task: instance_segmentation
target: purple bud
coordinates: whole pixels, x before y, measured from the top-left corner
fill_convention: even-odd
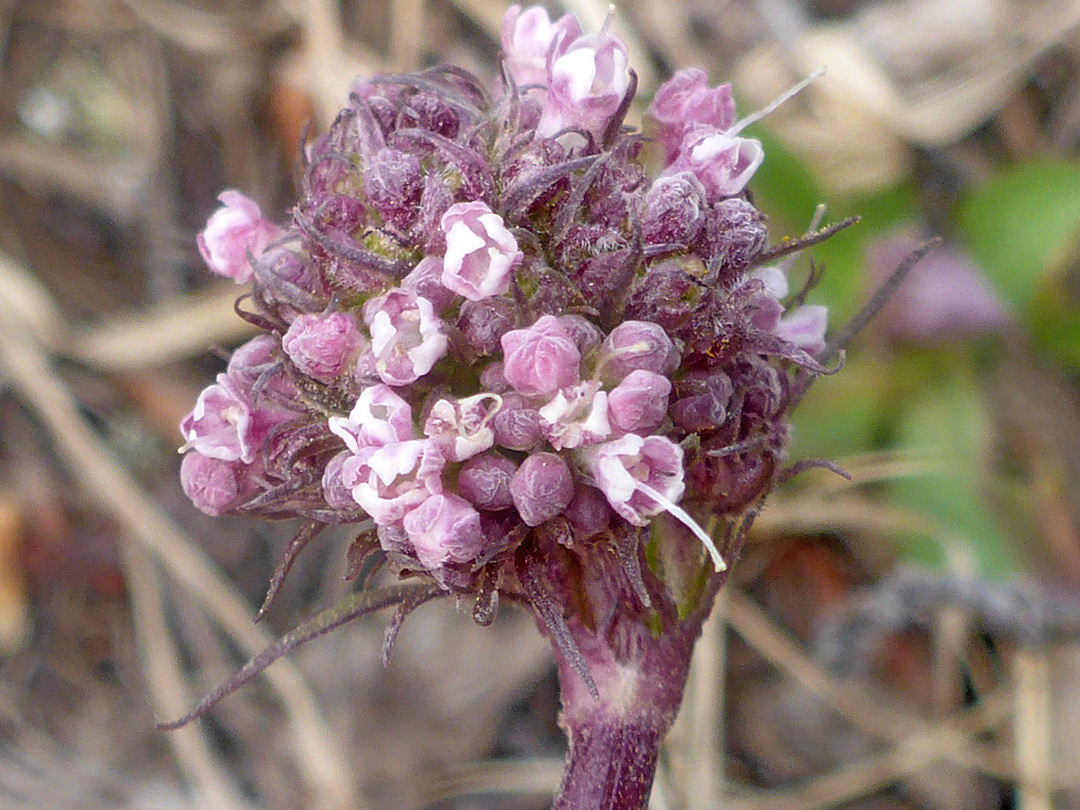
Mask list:
[[[716,266],[719,279],[725,279],[746,267],[766,246],[768,235],[765,216],[749,202],[739,197],[723,200],[711,206],[707,215],[705,230],[700,239],[701,244],[698,249],[710,264]]]
[[[612,515],[612,511],[604,495],[593,487],[587,486],[578,488],[570,504],[563,514],[571,523],[578,539],[588,539],[608,529]]]
[[[436,256],[427,256],[420,261],[409,274],[402,279],[401,287],[412,290],[419,296],[427,299],[431,302],[434,312],[440,315],[453,306],[457,299],[455,293],[444,286],[442,282],[443,264],[442,259]]]
[[[651,186],[645,197],[646,212],[642,226],[642,237],[644,245],[668,245],[687,246],[700,234],[706,218],[707,205],[705,188],[695,175],[689,172],[680,172],[658,178]]]
[[[484,536],[481,531],[479,514],[465,499],[453,494],[434,494],[406,514],[403,520],[403,527],[420,562],[431,570],[449,562],[468,562],[476,558],[483,548]]]
[[[663,422],[667,412],[668,400],[672,386],[668,379],[653,372],[638,369],[631,372],[608,394],[608,417],[613,428],[620,432],[647,435],[657,430]]]
[[[569,43],[583,34],[575,17],[567,14],[552,23],[545,8],[538,6],[531,6],[523,11],[520,5],[509,6],[503,17],[501,29],[501,42],[506,68],[518,86],[547,83],[547,67],[549,55],[559,55]]]
[[[489,298],[482,301],[465,301],[460,308],[457,326],[472,352],[480,356],[491,355],[498,351],[500,340],[514,325],[515,311],[512,302],[504,298]]]
[[[496,453],[484,453],[474,457],[465,463],[459,473],[458,482],[458,493],[479,509],[493,511],[507,509],[513,505],[510,484],[517,469],[517,464],[505,457]]]
[[[376,153],[373,160],[368,162],[363,175],[364,191],[372,205],[387,221],[403,229],[415,220],[423,186],[422,170],[420,162],[414,155],[396,149],[383,148]]]
[[[530,328],[509,331],[501,337],[501,343],[504,354],[504,375],[511,386],[525,397],[546,397],[565,387],[575,384],[579,379],[581,355],[572,338],[556,317],[548,315],[540,317]]]
[[[679,352],[661,326],[647,321],[625,321],[612,330],[601,349],[598,365],[603,377],[616,382],[620,381],[633,371],[640,369],[667,376],[673,373],[679,364]]]
[[[295,319],[282,339],[282,347],[299,371],[323,383],[332,383],[353,365],[365,342],[352,316],[344,312],[333,312],[326,315],[303,314]]]
[[[699,280],[706,272],[701,260],[688,256],[652,262],[645,273],[636,283],[627,303],[625,313],[627,317],[655,322],[670,333],[676,334],[699,305],[707,289]]]
[[[197,453],[186,454],[181,464],[180,477],[183,490],[197,508],[205,514],[216,517],[224,514],[254,494],[255,490],[248,480],[248,466],[241,463],[222,460]]]
[[[272,336],[263,334],[255,337],[236,349],[230,357],[225,375],[241,390],[251,390],[258,380],[278,361],[277,351],[278,343]]]
[[[446,251],[443,260],[442,283],[449,289],[472,301],[479,301],[492,296],[504,294],[508,289],[512,270],[521,261],[523,254],[518,248],[517,241],[506,227],[501,216],[494,213],[484,202],[476,201],[451,205],[441,218],[440,225],[446,236]]]
[[[522,397],[516,393],[503,394],[503,405],[493,418],[492,423],[496,444],[508,449],[524,451],[532,449],[544,439],[539,412]]]
[[[254,275],[248,259],[248,253],[258,258],[270,244],[280,238],[283,232],[278,226],[263,218],[258,205],[237,190],[226,190],[217,197],[224,205],[211,215],[205,228],[197,237],[199,251],[210,270],[239,284],[247,283]]]
[[[723,84],[715,88],[709,88],[706,73],[698,68],[679,70],[672,78],[660,85],[646,114],[656,125],[656,137],[665,150],[667,165],[674,161],[679,151],[685,131],[694,124],[707,124],[719,130],[728,130],[735,122],[735,104],[730,84]]]
[[[693,173],[701,183],[710,202],[735,195],[741,192],[764,159],[764,153],[760,141],[731,135],[706,125],[697,125],[686,132],[676,160],[664,171],[663,176],[669,176],[683,171]]]
[[[487,364],[481,372],[479,379],[480,385],[483,390],[490,391],[497,394],[503,394],[510,390],[509,384],[507,383],[503,374],[503,365],[501,361],[494,361]]]
[[[514,505],[526,526],[535,527],[558,515],[569,505],[574,493],[573,477],[566,463],[560,456],[546,452],[531,454],[522,463],[514,475],[510,485],[510,490]]]
[[[352,496],[351,489],[342,482],[342,471],[344,463],[352,454],[348,451],[344,451],[331,458],[326,467],[322,479],[323,498],[329,507],[336,510],[356,510],[358,506]]]
[[[574,342],[583,358],[599,348],[604,337],[600,329],[590,321],[582,316],[574,314],[558,315],[558,322],[566,331]]]
[[[677,385],[678,398],[671,407],[671,414],[675,425],[690,432],[699,432],[716,429],[723,424],[727,414],[727,408],[733,392],[733,388],[730,378],[722,372],[698,372],[683,378]]]

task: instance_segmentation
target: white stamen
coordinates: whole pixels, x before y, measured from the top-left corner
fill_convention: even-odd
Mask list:
[[[669,513],[689,528],[702,541],[713,560],[714,570],[718,572],[726,570],[727,566],[711,537],[702,528],[685,510],[648,485],[638,482],[635,488],[662,506]]]
[[[763,108],[752,114],[736,122],[725,134],[733,137],[747,127],[767,116],[804,89],[810,84],[825,74],[825,66],[818,68],[807,77],[790,88]]]

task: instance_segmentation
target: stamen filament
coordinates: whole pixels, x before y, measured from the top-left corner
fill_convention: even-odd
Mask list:
[[[800,92],[806,87],[825,73],[825,67],[819,67],[807,77],[790,88],[763,108],[735,123],[725,134],[732,136],[736,135],[747,127],[767,116]]]
[[[635,488],[652,499],[663,507],[669,513],[689,528],[702,541],[712,558],[714,565],[714,570],[718,572],[726,570],[727,566],[711,537],[686,511],[656,490],[642,482],[638,482]]]

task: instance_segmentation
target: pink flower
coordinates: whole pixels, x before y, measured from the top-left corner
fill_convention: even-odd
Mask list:
[[[523,522],[530,527],[535,527],[560,514],[571,502],[574,492],[573,478],[565,461],[558,455],[546,452],[530,454],[521,464],[511,480],[510,489],[513,502]]]
[[[519,86],[547,84],[547,66],[550,55],[557,55],[572,41],[582,35],[577,19],[568,13],[553,23],[544,7],[532,6],[523,11],[519,5],[512,5],[504,14],[501,30],[501,43],[507,70]]]
[[[327,315],[302,314],[294,320],[282,339],[282,347],[299,371],[323,383],[332,383],[354,364],[357,356],[364,347],[365,341],[352,317],[344,312],[333,312]]]
[[[412,407],[385,384],[376,384],[363,390],[348,417],[331,417],[328,421],[331,432],[343,439],[349,450],[356,454],[364,446],[381,446],[409,440],[413,437]]]
[[[695,125],[685,133],[677,157],[662,174],[666,176],[686,171],[695,175],[706,190],[707,198],[710,203],[735,195],[741,192],[764,159],[764,154],[760,141],[729,135],[722,131],[708,125]]]
[[[582,454],[596,487],[602,492],[616,513],[633,525],[647,526],[653,516],[666,511],[689,527],[702,541],[712,556],[716,570],[723,570],[726,566],[711,538],[677,503],[685,488],[683,477],[683,451],[678,445],[661,436],[642,437],[635,434],[628,434],[620,438],[588,449]]]
[[[568,449],[600,442],[611,435],[611,426],[609,422],[608,394],[600,389],[599,382],[586,382],[560,390],[548,404],[539,409],[540,423],[548,440],[556,450]]]
[[[666,152],[666,164],[672,163],[678,154],[686,129],[695,124],[706,124],[720,131],[728,130],[735,122],[735,104],[730,84],[722,84],[715,88],[709,88],[706,73],[698,68],[679,70],[674,76],[659,87],[645,115],[656,124],[656,137]]]
[[[441,475],[445,460],[435,444],[427,440],[410,440],[377,447],[372,446],[364,447],[343,462],[341,469],[341,483],[351,491],[354,501],[380,526],[390,525],[400,520],[429,496],[442,491]]]
[[[504,356],[503,373],[508,383],[519,393],[527,397],[548,397],[560,389],[573,385],[579,381],[581,355],[571,336],[555,316],[544,315],[529,328],[509,331],[500,338]]]
[[[582,129],[599,138],[618,109],[629,88],[628,55],[626,46],[619,37],[603,29],[599,34],[581,36],[572,42],[562,54],[553,59],[549,73],[549,87],[536,133],[539,137],[550,137],[567,128]]]
[[[236,388],[226,374],[219,374],[216,383],[201,391],[192,412],[181,421],[180,431],[186,441],[179,451],[194,450],[201,455],[225,461],[242,461],[249,464],[254,459],[256,446],[252,409],[246,398]]]
[[[448,461],[463,461],[492,447],[494,443],[494,434],[490,422],[502,403],[499,395],[484,393],[459,400],[439,399],[432,407],[424,426],[424,433],[439,445]]]
[[[472,301],[479,301],[492,296],[504,294],[509,289],[510,273],[523,257],[514,237],[505,226],[503,219],[481,201],[452,204],[441,218],[441,227],[446,236],[446,252],[443,258],[442,282],[445,287]]]
[[[802,350],[812,355],[820,353],[825,348],[825,334],[827,327],[827,307],[818,305],[803,305],[782,318],[774,331],[777,335]]]
[[[429,569],[437,568],[448,562],[468,562],[476,558],[483,549],[484,539],[480,523],[480,515],[465,499],[453,494],[433,494],[426,498],[421,504],[404,516],[403,527],[420,562]]]
[[[281,237],[283,232],[278,226],[263,218],[258,205],[240,192],[233,190],[226,190],[217,197],[224,205],[211,215],[204,230],[196,237],[200,253],[211,271],[241,284],[249,282],[254,275],[248,259],[248,252],[254,257],[260,256],[269,245]]]
[[[667,378],[650,371],[639,369],[631,372],[608,395],[608,411],[611,424],[619,432],[647,435],[658,429],[663,422],[668,410],[668,403],[672,385]]]
[[[409,289],[396,288],[364,304],[363,313],[371,334],[371,353],[374,359],[374,368],[380,379],[388,385],[397,386],[410,384],[429,372],[447,350],[447,339],[429,301]]]

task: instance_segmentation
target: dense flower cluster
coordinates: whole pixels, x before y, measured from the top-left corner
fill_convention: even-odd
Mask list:
[[[784,314],[787,280],[777,267],[761,266],[768,232],[744,188],[764,157],[760,142],[741,136],[729,85],[711,88],[701,70],[682,70],[658,89],[642,135],[622,126],[637,83],[623,42],[609,30],[586,35],[570,15],[552,22],[543,9],[512,7],[503,24],[504,71],[494,94],[465,71],[449,68],[359,81],[331,129],[306,147],[301,197],[284,229],[272,223],[240,192],[227,191],[198,242],[210,270],[252,287],[246,316],[266,332],[239,349],[182,423],[184,490],[204,512],[306,517],[320,523],[374,522],[370,538],[400,570],[426,576],[453,592],[517,588],[509,561],[528,538],[574,548],[644,542],[653,519],[663,512],[681,521],[707,545],[717,571],[725,561],[700,524],[739,515],[769,491],[784,453],[792,366],[820,373],[825,309],[806,305]]]

